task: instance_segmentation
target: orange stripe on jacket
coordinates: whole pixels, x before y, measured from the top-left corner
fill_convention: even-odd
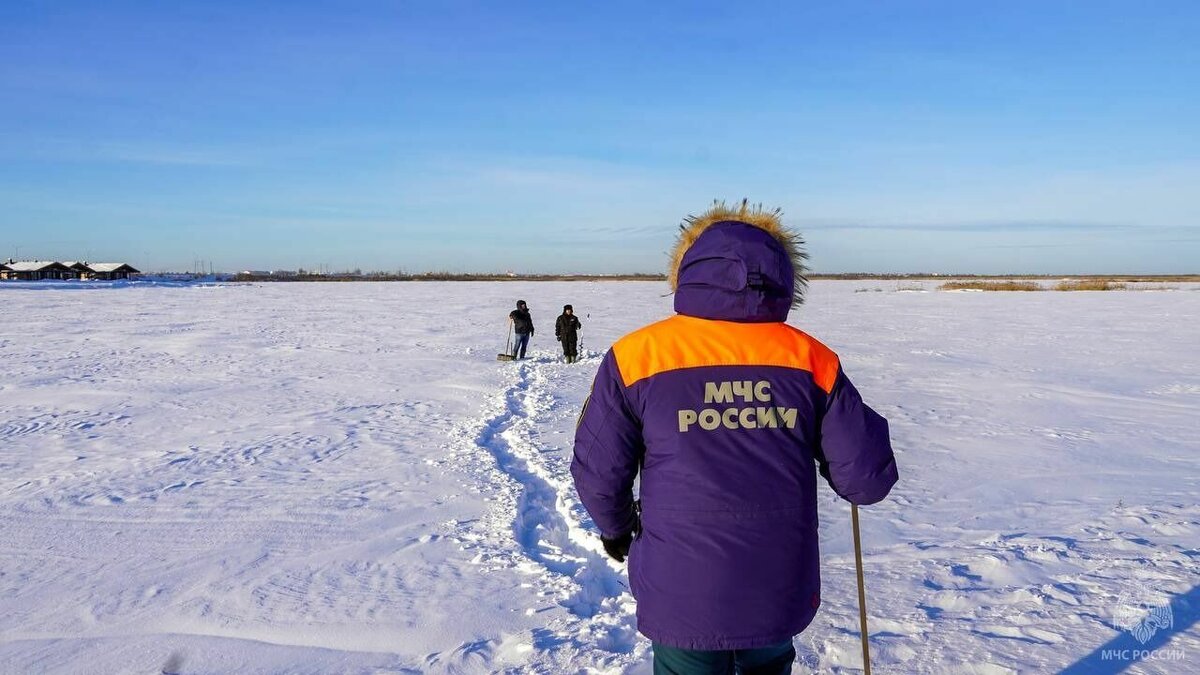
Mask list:
[[[744,323],[701,319],[682,315],[677,315],[629,334],[614,344],[613,349],[624,384],[630,386],[643,379],[668,371],[687,368],[713,366],[773,366],[798,369],[810,372],[818,386],[827,393],[831,392],[838,372],[839,362],[836,354],[820,342],[803,332],[784,323]]]

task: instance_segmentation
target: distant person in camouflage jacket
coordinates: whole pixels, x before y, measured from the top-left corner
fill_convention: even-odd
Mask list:
[[[567,363],[574,363],[578,357],[577,349],[578,339],[578,332],[582,326],[578,318],[574,315],[572,305],[568,304],[563,307],[563,313],[557,318],[555,332],[557,339],[561,342],[564,355]]]

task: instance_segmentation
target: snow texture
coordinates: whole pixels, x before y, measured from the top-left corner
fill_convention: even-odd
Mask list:
[[[182,286],[126,282],[83,293],[31,291],[69,285],[0,285],[0,673],[176,673],[648,673],[651,650],[637,628],[624,567],[604,557],[592,524],[573,493],[568,470],[574,423],[604,350],[620,335],[671,313],[658,283],[379,283]],[[890,420],[902,479],[889,499],[862,511],[873,664],[879,673],[1200,673],[1200,293],[1185,284],[1174,292],[944,293],[914,282],[815,282],[792,322],[835,348],[866,400]],[[796,672],[861,672],[849,508],[821,486],[824,603],[813,626],[798,638]],[[538,329],[528,361],[500,363],[507,313],[517,296],[529,301]],[[550,328],[564,303],[573,303],[584,325],[580,364],[562,363]],[[1106,649],[1154,651],[1154,658],[1112,658]]]

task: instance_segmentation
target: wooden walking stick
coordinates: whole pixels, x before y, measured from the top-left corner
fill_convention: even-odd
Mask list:
[[[858,595],[858,601],[860,613],[860,625],[865,675],[871,675],[868,635],[866,601],[858,513],[858,506],[852,503],[852,525],[857,575]]]

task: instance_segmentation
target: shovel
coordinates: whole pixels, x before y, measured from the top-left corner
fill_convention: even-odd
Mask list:
[[[513,361],[514,357],[511,352],[512,331],[508,330],[506,333],[506,348],[504,353],[497,354],[497,361]]]

